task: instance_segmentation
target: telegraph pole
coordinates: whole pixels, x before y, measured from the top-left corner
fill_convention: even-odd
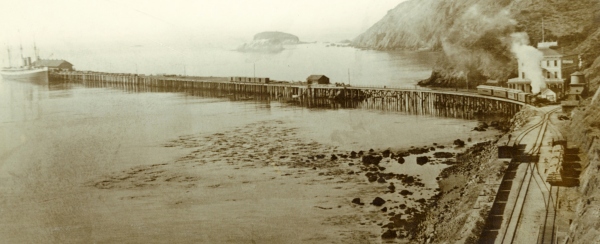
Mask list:
[[[350,71],[348,67],[348,84],[350,87]]]

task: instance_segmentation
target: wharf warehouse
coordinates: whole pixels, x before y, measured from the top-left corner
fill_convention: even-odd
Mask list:
[[[330,80],[327,76],[323,75],[309,75],[311,76],[307,77],[307,83],[310,84],[330,84]]]
[[[537,48],[543,55],[543,60],[539,63],[542,70],[543,81],[545,82],[547,89],[549,89],[553,92],[547,91],[545,94],[549,100],[555,100],[564,97],[568,89],[568,85],[570,81],[570,75],[579,69],[580,59],[578,54],[564,55],[551,47],[558,47],[558,42],[539,42]],[[528,93],[532,93],[531,80],[531,74],[525,71],[524,63],[520,60],[518,60],[518,77],[509,79],[507,83],[509,88],[523,91]]]
[[[49,71],[73,71],[73,64],[70,63],[64,60],[57,60],[42,59],[35,61],[32,66],[39,67],[47,67]]]

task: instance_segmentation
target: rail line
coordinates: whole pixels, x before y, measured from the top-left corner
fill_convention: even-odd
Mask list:
[[[519,145],[522,140],[530,133],[536,129],[539,128],[537,133],[535,142],[531,148],[524,154],[529,156],[524,160],[527,160],[527,166],[524,177],[520,180],[512,210],[506,223],[506,228],[502,236],[502,239],[500,243],[513,243],[516,237],[518,228],[523,215],[523,210],[532,180],[532,177],[543,195],[542,187],[535,177],[535,173],[542,179],[541,175],[537,166],[538,157],[531,157],[534,155],[539,155],[542,146],[545,133],[547,129],[550,115],[561,108],[556,108],[545,113],[540,121],[534,125],[528,128],[517,136],[515,139],[515,145]],[[545,205],[546,211],[548,211],[551,199],[550,197]],[[547,187],[542,180],[542,185],[547,188]]]

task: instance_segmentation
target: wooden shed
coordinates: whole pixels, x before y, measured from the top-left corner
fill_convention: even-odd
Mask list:
[[[307,79],[307,83],[310,84],[330,84],[330,81],[328,77],[324,75],[310,75]]]

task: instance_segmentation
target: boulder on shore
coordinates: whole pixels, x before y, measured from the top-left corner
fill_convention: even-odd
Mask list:
[[[389,229],[382,234],[382,239],[392,239],[397,237],[397,234],[395,230]]]
[[[422,165],[426,164],[429,160],[427,156],[419,156],[421,157],[417,157],[416,160],[417,164]]]
[[[363,164],[367,165],[371,164],[375,164],[376,165],[380,163],[383,158],[382,156],[378,155],[365,155],[367,156],[363,156],[362,159]]]
[[[385,200],[379,197],[376,197],[372,202],[373,205],[378,206],[383,206],[381,205],[385,204]]]

